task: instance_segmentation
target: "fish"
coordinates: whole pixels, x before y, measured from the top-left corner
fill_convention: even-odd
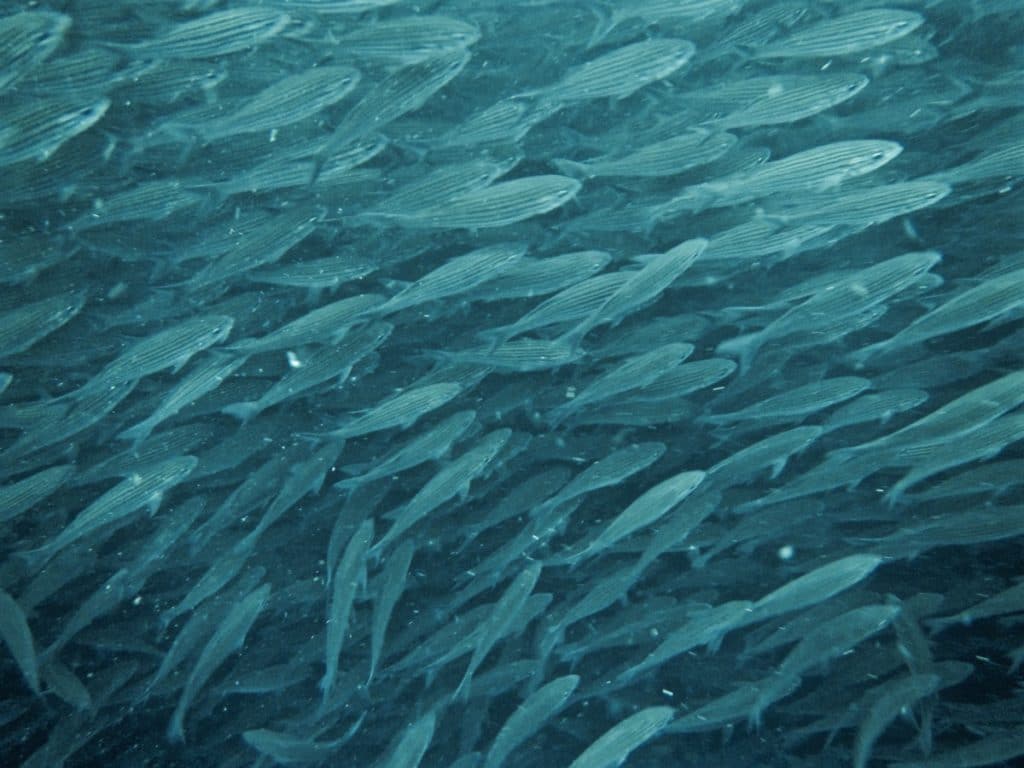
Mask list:
[[[463,48],[457,48],[447,55],[435,55],[402,68],[377,84],[348,110],[344,118],[320,151],[321,158],[328,156],[342,147],[364,137],[367,133],[378,131],[394,120],[421,107],[437,92],[458,76],[470,59],[470,54]]]
[[[580,676],[573,674],[569,674],[550,681],[527,697],[509,717],[495,737],[487,753],[484,764],[485,768],[499,768],[518,745],[528,738],[561,710],[580,682]]]
[[[94,199],[92,208],[69,224],[70,228],[79,232],[94,228],[127,222],[160,221],[180,211],[199,205],[203,200],[201,195],[186,188],[178,180],[145,182],[104,199]]]
[[[533,92],[527,92],[519,95],[537,97],[543,102],[561,105],[578,101],[600,98],[623,99],[649,83],[666,78],[687,64],[694,57],[696,46],[688,40],[665,38],[652,38],[641,42],[626,45],[581,64],[567,72],[557,83]]]
[[[334,487],[344,491],[384,478],[392,476],[426,462],[439,459],[449,452],[453,444],[463,437],[477,420],[477,413],[473,408],[457,412],[426,432],[413,438],[390,454],[369,465],[349,465],[342,467],[342,471],[354,476],[336,483]]]
[[[437,205],[394,214],[377,214],[388,222],[400,227],[415,229],[486,229],[506,226],[551,212],[571,202],[582,188],[582,183],[569,177],[549,174],[502,181],[480,189],[458,193]]]
[[[13,13],[0,20],[0,62],[0,90],[8,89],[31,73],[50,57],[63,41],[72,23],[72,18],[66,14],[36,10]]]
[[[483,631],[474,645],[472,656],[464,674],[452,695],[456,699],[468,697],[468,686],[474,674],[497,642],[514,626],[524,605],[537,583],[543,567],[541,563],[535,561],[525,568],[512,582],[494,606],[493,613],[483,626]]]
[[[622,672],[619,679],[624,682],[629,682],[647,671],[658,667],[673,658],[701,645],[706,645],[713,651],[717,650],[724,637],[733,626],[741,624],[746,614],[752,609],[753,605],[750,601],[733,601],[699,612],[685,624],[669,633],[654,650],[641,661]]]
[[[35,571],[43,566],[59,552],[95,531],[119,522],[142,507],[148,507],[151,514],[155,513],[167,491],[186,479],[200,462],[195,456],[182,456],[171,458],[147,468],[144,473],[136,474],[127,478],[98,497],[81,511],[59,534],[40,547],[18,553]]]
[[[705,418],[707,422],[715,425],[739,423],[740,426],[748,420],[773,422],[802,419],[808,415],[855,397],[871,387],[871,382],[867,379],[852,376],[827,379],[800,387],[781,394],[766,398],[755,404],[734,412],[711,415]]]
[[[596,740],[570,764],[570,768],[601,768],[619,765],[635,750],[654,737],[668,725],[675,716],[675,711],[672,707],[662,706],[652,706],[641,710],[619,722]]]
[[[412,388],[384,400],[360,415],[356,416],[337,429],[327,432],[325,436],[335,439],[346,439],[393,428],[408,429],[423,415],[441,407],[456,397],[463,388],[454,382],[441,382]]]
[[[288,14],[271,8],[240,6],[232,9],[205,14],[193,20],[179,23],[160,35],[134,43],[105,43],[110,47],[139,56],[154,58],[185,59],[202,59],[223,56],[252,49],[282,33],[292,20]]]
[[[699,470],[683,472],[672,476],[644,492],[604,528],[597,537],[586,543],[580,550],[569,555],[564,559],[574,567],[585,559],[611,547],[620,540],[645,527],[651,525],[678,505],[697,489],[705,477],[705,473]]]
[[[764,197],[792,192],[832,190],[850,179],[871,173],[895,159],[904,148],[896,142],[880,140],[858,140],[826,144],[771,161],[751,169],[686,188],[664,206],[667,211],[683,208],[695,210],[739,204]]]
[[[409,539],[400,544],[389,559],[385,570],[381,577],[383,583],[375,601],[371,632],[371,654],[367,685],[372,681],[383,653],[386,632],[395,606],[401,595],[408,577],[408,571],[414,555],[414,545]]]
[[[865,312],[883,303],[892,296],[911,287],[915,281],[941,262],[941,254],[931,251],[904,254],[848,275],[828,281],[804,301],[793,307],[759,331],[725,342],[718,347],[720,351],[733,350],[739,353],[742,367],[748,368],[759,350],[770,340],[776,341],[798,335],[815,335],[824,323],[838,317],[851,317]]]
[[[913,321],[910,325],[883,342],[857,350],[851,357],[856,366],[864,366],[872,356],[899,351],[910,345],[919,344],[929,339],[994,319],[1019,307],[1024,303],[1024,292],[1021,287],[1024,276],[1024,270],[1017,270],[1007,274],[995,277],[958,294],[952,299]]]
[[[87,302],[87,295],[83,290],[70,295],[59,294],[4,312],[0,319],[0,359],[26,351],[42,339],[61,328],[81,312]]]
[[[493,340],[495,345],[524,333],[553,325],[558,325],[584,319],[597,310],[621,288],[631,276],[628,271],[597,274],[566,288],[538,304],[512,324],[484,330],[480,335],[486,340]]]
[[[468,450],[447,464],[436,474],[411,498],[407,504],[388,516],[393,518],[393,523],[384,536],[372,546],[371,555],[376,556],[410,528],[441,505],[457,496],[464,502],[468,495],[471,483],[486,472],[505,447],[512,435],[512,431],[508,427],[486,433]]]
[[[226,340],[230,334],[234,324],[233,317],[221,315],[205,315],[192,318],[140,339],[129,345],[74,395],[77,399],[81,399],[81,392],[88,388],[103,388],[141,379],[168,369],[176,372],[183,368],[193,356]]]
[[[366,519],[352,535],[338,564],[332,582],[333,587],[326,620],[327,626],[325,660],[325,672],[318,685],[322,693],[322,704],[326,705],[336,683],[341,650],[349,629],[349,621],[359,585],[365,581],[366,558],[374,535],[374,519]]]
[[[742,103],[725,115],[711,117],[702,121],[701,125],[717,130],[730,131],[737,129],[789,124],[812,117],[852,99],[869,86],[871,80],[866,75],[838,73],[830,76],[798,76],[774,78],[770,77],[753,81],[758,90],[753,90],[746,103]]]
[[[103,119],[112,103],[105,97],[87,99],[80,98],[33,100],[26,104],[18,104],[6,113],[0,132],[0,167],[8,167],[21,162],[32,161],[39,163],[49,160],[65,143],[89,130]]]
[[[4,590],[0,590],[0,634],[19,668],[26,685],[37,696],[41,696],[39,664],[33,635],[28,623],[25,613],[15,599]]]
[[[384,768],[417,768],[429,746],[434,736],[437,720],[437,716],[432,710],[421,717],[407,727],[384,764]]]
[[[486,283],[513,268],[525,254],[527,248],[517,243],[482,248],[454,258],[410,284],[382,304],[372,310],[375,315],[387,316],[396,312],[471,290],[482,283]]]
[[[34,473],[18,481],[0,485],[0,522],[8,522],[34,507],[41,501],[59,490],[74,474],[74,465],[65,464],[51,466]]]
[[[118,434],[119,439],[131,441],[137,445],[148,438],[155,428],[164,421],[178,413],[181,409],[217,388],[246,362],[248,356],[219,355],[215,353],[201,366],[194,370],[175,387],[166,396],[158,406],[147,418]]]
[[[715,739],[713,763],[1013,762],[1013,679],[1024,655],[1012,626],[1021,611],[1015,553],[1023,539],[1021,436],[1024,259],[1019,234],[1023,51],[1014,35],[1020,3],[629,0],[569,4],[552,0],[479,0],[430,5],[380,0],[175,0],[131,9],[124,3],[15,4],[0,13],[0,358],[0,633],[9,685],[0,720],[33,737],[4,739],[6,761],[29,768],[109,762],[111,753],[159,764],[166,744],[182,764],[374,762],[378,767],[662,764]]]
[[[856,10],[798,28],[789,35],[768,45],[755,48],[752,55],[756,58],[781,58],[846,56],[888,44],[910,34],[923,25],[925,18],[919,13],[897,9],[878,8]]]
[[[578,345],[591,329],[601,324],[609,323],[614,327],[620,323],[625,316],[655,299],[686,271],[696,261],[707,246],[708,240],[697,238],[685,241],[663,253],[657,254],[639,269],[628,274],[622,285],[587,317],[565,335],[566,339]]]
[[[475,25],[453,17],[434,15],[418,15],[414,17],[400,17],[392,19],[383,19],[373,25],[359,26],[340,36],[339,42],[346,55],[357,61],[374,61],[397,67],[407,67],[434,58],[443,58],[471,47],[481,38],[481,30]]]
[[[264,584],[248,594],[232,608],[205,645],[188,678],[168,726],[168,739],[177,743],[185,742],[184,719],[195,697],[216,670],[231,655],[242,647],[250,630],[266,606],[270,593],[269,585]]]
[[[694,350],[693,345],[684,343],[670,343],[645,353],[630,358],[602,374],[583,388],[570,399],[550,412],[549,421],[554,427],[580,411],[620,394],[635,389],[641,390],[649,383],[662,375],[665,371],[681,364]]]
[[[360,294],[320,306],[276,328],[265,335],[240,339],[227,346],[232,351],[248,355],[285,349],[294,346],[313,343],[337,343],[343,340],[350,328],[375,306],[384,303],[384,297],[378,294]]]
[[[808,572],[800,576],[756,601],[743,623],[754,623],[782,613],[787,613],[822,601],[858,583],[872,574],[883,561],[882,557],[872,554],[853,554],[833,561]]]
[[[798,198],[783,206],[766,210],[765,215],[784,223],[808,221],[821,225],[840,227],[854,231],[881,224],[890,220],[937,204],[951,193],[952,189],[947,183],[931,181],[904,181],[840,193],[827,199],[821,195]]]
[[[222,140],[246,133],[269,132],[313,116],[344,99],[358,86],[361,76],[358,70],[343,66],[322,66],[284,77],[246,100],[236,108],[221,116],[183,125],[171,124],[170,129],[195,133],[206,143]]]
[[[254,729],[243,732],[242,736],[244,741],[259,752],[282,764],[301,762],[308,762],[325,759],[340,749],[347,740],[343,738],[332,741],[317,741],[267,729]]]
[[[319,348],[307,356],[291,355],[289,362],[291,367],[272,387],[262,394],[258,400],[234,403],[221,409],[223,413],[248,421],[268,408],[291,399],[332,380],[340,387],[348,380],[354,367],[387,339],[394,327],[386,323],[372,323],[348,333],[337,346]],[[244,362],[246,358],[242,357],[237,362]]]
[[[586,178],[615,177],[638,177],[653,178],[676,175],[712,162],[728,152],[737,144],[738,138],[733,134],[698,128],[649,144],[626,155],[616,154],[605,155],[579,162],[563,159],[556,159],[552,161],[560,171],[569,175],[580,175]]]

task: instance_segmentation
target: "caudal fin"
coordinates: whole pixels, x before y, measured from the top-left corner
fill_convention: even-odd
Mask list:
[[[728,339],[720,343],[716,349],[716,354],[736,358],[739,364],[741,374],[748,372],[752,365],[754,360],[764,341],[763,335],[760,331]]]
[[[223,407],[222,412],[233,417],[237,418],[243,422],[247,422],[261,411],[260,405],[256,402],[240,402]]]
[[[555,159],[551,161],[561,173],[565,175],[580,179],[585,179],[592,178],[594,174],[587,164],[565,159]]]

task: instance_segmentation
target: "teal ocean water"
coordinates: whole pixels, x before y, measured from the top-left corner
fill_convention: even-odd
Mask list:
[[[1015,766],[1024,757],[1024,569],[1024,209],[1024,8],[1001,0],[435,0],[6,1],[0,16],[0,765],[36,768],[310,766],[473,768]]]

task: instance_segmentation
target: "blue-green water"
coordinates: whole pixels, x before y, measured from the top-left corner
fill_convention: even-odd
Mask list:
[[[1024,259],[1022,255],[1022,12],[1017,3],[686,0],[672,3],[291,1],[106,3],[0,3],[0,591],[0,762],[28,766],[667,766],[1010,765],[1024,753],[1019,665],[1024,655],[1020,550],[1024,527]]]

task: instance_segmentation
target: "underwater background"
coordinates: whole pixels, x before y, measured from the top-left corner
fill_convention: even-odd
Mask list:
[[[505,0],[152,0],[0,2],[0,760],[4,766],[572,766],[1011,766],[1024,759],[1024,322],[1024,7],[1002,0]]]

